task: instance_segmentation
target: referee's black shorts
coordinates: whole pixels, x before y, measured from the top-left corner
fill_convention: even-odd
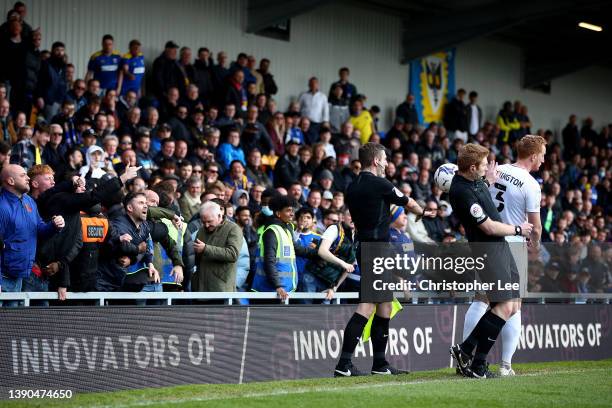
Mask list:
[[[393,301],[393,290],[381,290],[375,288],[380,286],[384,283],[393,282],[393,275],[390,270],[384,270],[379,274],[374,274],[372,260],[373,256],[380,257],[389,257],[393,256],[393,246],[387,241],[382,242],[360,242],[357,247],[357,261],[360,271],[361,276],[360,285],[360,294],[359,303],[381,303]]]
[[[490,302],[501,302],[510,300],[520,298],[520,289],[506,289],[506,284],[512,284],[513,287],[519,287],[520,278],[515,260],[506,241],[483,244],[476,244],[479,246],[477,251],[473,250],[473,254],[476,252],[481,256],[485,255],[485,267],[477,273],[480,281],[492,285],[493,289],[485,292]]]

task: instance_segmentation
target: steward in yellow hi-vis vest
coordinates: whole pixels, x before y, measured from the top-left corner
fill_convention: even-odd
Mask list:
[[[253,281],[252,290],[260,292],[276,292],[281,300],[287,299],[289,293],[295,291],[297,287],[297,280],[296,255],[312,259],[316,258],[316,250],[312,248],[305,248],[295,241],[293,225],[291,223],[294,217],[294,208],[296,204],[294,200],[287,196],[275,196],[270,203],[270,207],[275,215],[270,224],[266,226],[260,240],[260,249],[255,277]]]

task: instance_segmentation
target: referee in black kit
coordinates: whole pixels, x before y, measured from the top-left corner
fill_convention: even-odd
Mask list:
[[[371,335],[374,357],[371,373],[376,375],[392,375],[406,373],[391,366],[385,359],[385,351],[387,344],[393,291],[373,291],[372,284],[374,277],[371,265],[362,264],[361,254],[362,246],[371,243],[389,243],[389,228],[391,220],[390,205],[405,206],[407,210],[420,216],[426,215],[434,217],[436,212],[422,209],[415,201],[410,199],[397,189],[391,182],[384,178],[385,170],[388,164],[386,150],[382,145],[375,143],[367,143],[360,148],[359,154],[362,170],[358,177],[349,187],[346,194],[346,202],[356,229],[356,234],[358,241],[357,259],[361,273],[360,303],[344,330],[344,338],[340,359],[335,369],[334,376],[343,377],[366,375],[353,366],[351,359],[365,326],[376,306],[376,312],[371,329]]]
[[[495,171],[495,163],[487,164],[489,150],[482,146],[470,143],[461,148],[458,155],[458,170],[453,178],[449,193],[451,206],[466,231],[466,237],[471,244],[472,256],[483,256],[485,268],[477,272],[482,283],[492,284],[493,289],[487,292],[491,307],[480,320],[464,342],[451,347],[450,351],[459,369],[464,376],[475,378],[490,378],[495,376],[488,369],[486,358],[504,324],[519,308],[518,300],[520,297],[518,288],[506,288],[506,284],[518,283],[518,273],[516,264],[504,236],[521,235],[528,238],[533,228],[532,224],[525,222],[521,225],[511,225],[503,223],[489,192],[484,176]]]

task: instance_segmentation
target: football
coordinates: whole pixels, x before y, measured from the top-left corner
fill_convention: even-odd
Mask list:
[[[456,164],[450,163],[446,163],[438,167],[434,174],[434,181],[440,189],[444,192],[449,192],[452,180],[458,168]]]

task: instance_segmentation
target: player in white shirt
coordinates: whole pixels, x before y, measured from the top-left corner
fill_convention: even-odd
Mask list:
[[[505,237],[511,247],[521,278],[521,286],[526,284],[527,257],[525,252],[526,248],[521,248],[520,242],[530,246],[534,251],[539,249],[542,227],[540,217],[540,206],[541,192],[539,183],[529,174],[538,170],[543,162],[546,151],[546,141],[542,136],[527,135],[517,142],[518,159],[516,163],[497,166],[497,164],[491,165],[487,173],[487,179],[491,196],[504,223],[515,225],[520,225],[526,221],[534,226],[528,243],[522,236]],[[502,359],[500,367],[500,376],[516,375],[511,366],[512,357],[518,345],[521,331],[521,315],[520,310],[506,322],[501,332],[502,340]],[[484,294],[477,293],[473,302],[466,313],[463,332],[464,341],[488,309],[488,300]]]

